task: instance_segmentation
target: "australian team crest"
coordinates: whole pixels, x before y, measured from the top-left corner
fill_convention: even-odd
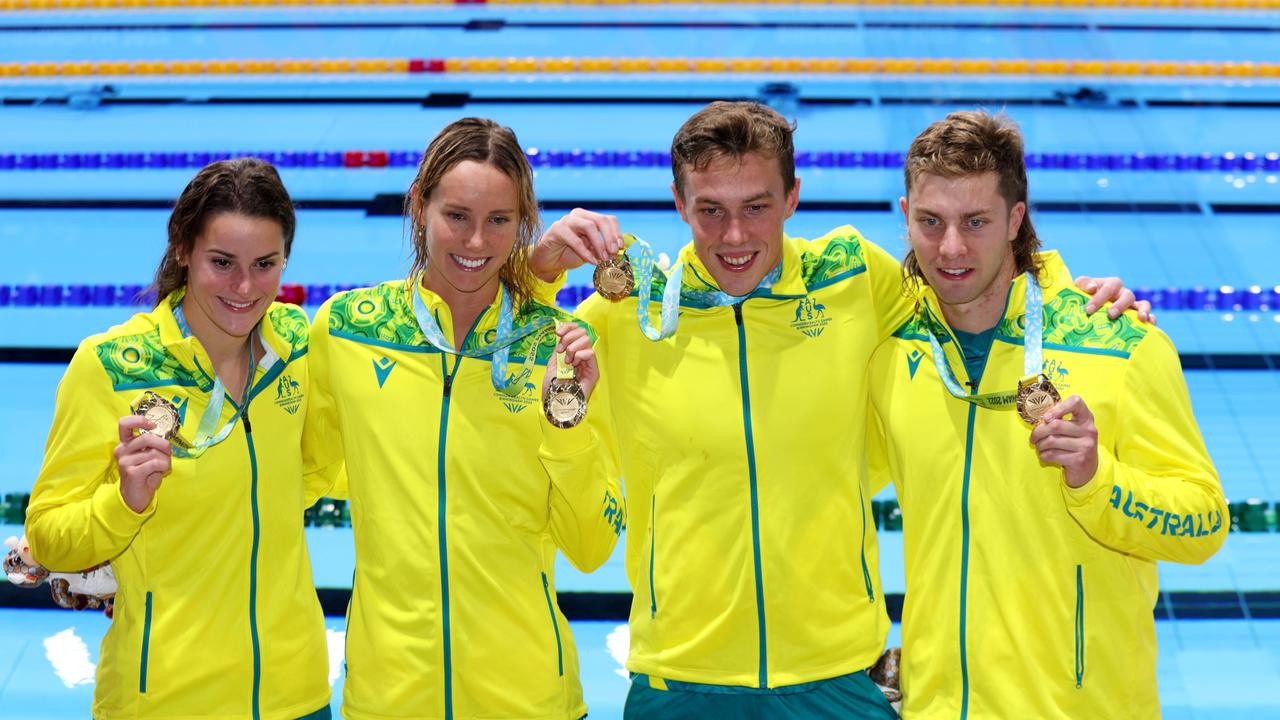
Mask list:
[[[276,404],[291,415],[296,414],[303,400],[304,396],[300,383],[289,374],[282,374],[276,382]]]
[[[791,326],[807,336],[813,338],[820,336],[831,319],[826,314],[826,305],[807,296],[797,301],[794,319]]]
[[[1054,386],[1061,390],[1069,389],[1071,387],[1069,371],[1059,359],[1046,359],[1043,364],[1043,374],[1052,382]]]
[[[536,385],[530,379],[524,379],[521,391],[515,395],[510,395],[496,391],[493,394],[511,414],[517,414],[537,402],[538,393]],[[508,374],[507,383],[519,382],[516,378],[518,371]]]

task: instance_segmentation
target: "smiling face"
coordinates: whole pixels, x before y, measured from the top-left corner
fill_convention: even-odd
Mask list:
[[[235,213],[222,213],[213,216],[196,237],[189,255],[179,258],[179,263],[187,268],[187,283],[182,308],[194,333],[207,345],[221,344],[225,341],[246,340],[277,295],[285,262],[285,238],[280,224],[274,220]]]
[[[499,272],[511,254],[519,231],[518,216],[519,200],[516,184],[500,169],[492,165],[468,160],[459,163],[443,175],[423,206],[419,222],[424,231],[428,258],[424,285],[450,303],[478,293],[486,302],[496,295],[500,281]]]
[[[923,277],[937,294],[948,322],[957,329],[972,332],[984,331],[998,322],[1010,282],[1017,272],[1013,244],[1026,212],[1026,203],[1019,202],[1010,207],[999,192],[997,174],[988,172],[951,178],[925,173],[916,176],[908,197],[900,198],[900,206],[907,224],[909,242]]]
[[[722,156],[711,161],[702,169],[687,169],[683,178],[683,193],[673,185],[672,190],[677,210],[691,228],[698,257],[711,273],[720,289],[731,295],[740,296],[750,293],[780,261],[784,223],[794,212],[798,202],[799,181],[787,192],[778,159],[758,153],[749,153],[740,157]]]

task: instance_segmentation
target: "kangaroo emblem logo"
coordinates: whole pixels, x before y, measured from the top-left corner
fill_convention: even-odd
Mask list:
[[[304,396],[300,383],[290,375],[284,374],[276,381],[276,404],[292,416],[297,412],[303,400]]]
[[[494,393],[508,411],[513,414],[519,413],[534,403],[537,395],[537,386],[532,382],[524,381],[521,392],[517,395],[509,395],[499,392]],[[508,382],[521,382],[513,372],[508,378]]]
[[[797,301],[794,319],[790,325],[808,337],[815,338],[821,335],[831,320],[826,314],[826,306],[822,303],[807,296]]]
[[[1043,372],[1052,382],[1054,386],[1061,390],[1071,388],[1069,371],[1059,359],[1047,359],[1043,365]]]

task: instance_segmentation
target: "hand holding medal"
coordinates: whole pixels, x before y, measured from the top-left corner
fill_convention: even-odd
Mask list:
[[[168,418],[162,414],[164,410],[155,410],[140,403],[138,413],[120,418],[118,425],[119,442],[114,451],[120,482],[120,494],[125,503],[136,513],[141,513],[149,506],[165,475],[170,472],[172,451],[170,440],[163,435],[167,432],[177,433],[176,410],[171,424],[166,425]]]
[[[1073,488],[1082,487],[1092,479],[1098,469],[1097,430],[1094,417],[1081,396],[1073,395],[1046,408],[1038,419],[1038,423],[1031,434],[1030,439],[1043,463],[1058,465],[1063,468],[1067,485]]]
[[[551,225],[534,246],[529,256],[529,267],[543,282],[552,282],[562,273],[589,263],[597,265],[607,263],[624,249],[624,242],[617,217],[577,208]]]
[[[551,424],[561,429],[575,427],[585,417],[587,401],[599,377],[599,371],[590,337],[581,326],[571,323],[557,324],[556,331],[558,337],[555,355],[549,360],[543,383],[543,406],[545,415]]]

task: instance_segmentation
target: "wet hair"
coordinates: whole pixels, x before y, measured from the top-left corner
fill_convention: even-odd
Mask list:
[[[273,165],[255,158],[239,158],[211,163],[200,170],[190,181],[176,201],[168,222],[168,240],[164,255],[155,274],[153,286],[159,301],[187,283],[187,268],[182,261],[189,259],[196,240],[215,216],[229,213],[270,220],[279,224],[284,238],[284,257],[289,257],[296,227],[296,217],[292,201]]]
[[[511,129],[486,118],[467,117],[448,124],[429,144],[419,165],[416,177],[405,200],[405,219],[410,228],[414,257],[409,276],[414,277],[425,271],[428,261],[426,230],[421,218],[431,195],[448,172],[463,161],[472,161],[497,168],[510,178],[517,190],[517,237],[511,253],[499,270],[499,278],[512,296],[514,307],[521,308],[531,298],[535,280],[528,263],[528,256],[533,243],[540,234],[540,222],[533,184],[533,171],[515,134]]]

